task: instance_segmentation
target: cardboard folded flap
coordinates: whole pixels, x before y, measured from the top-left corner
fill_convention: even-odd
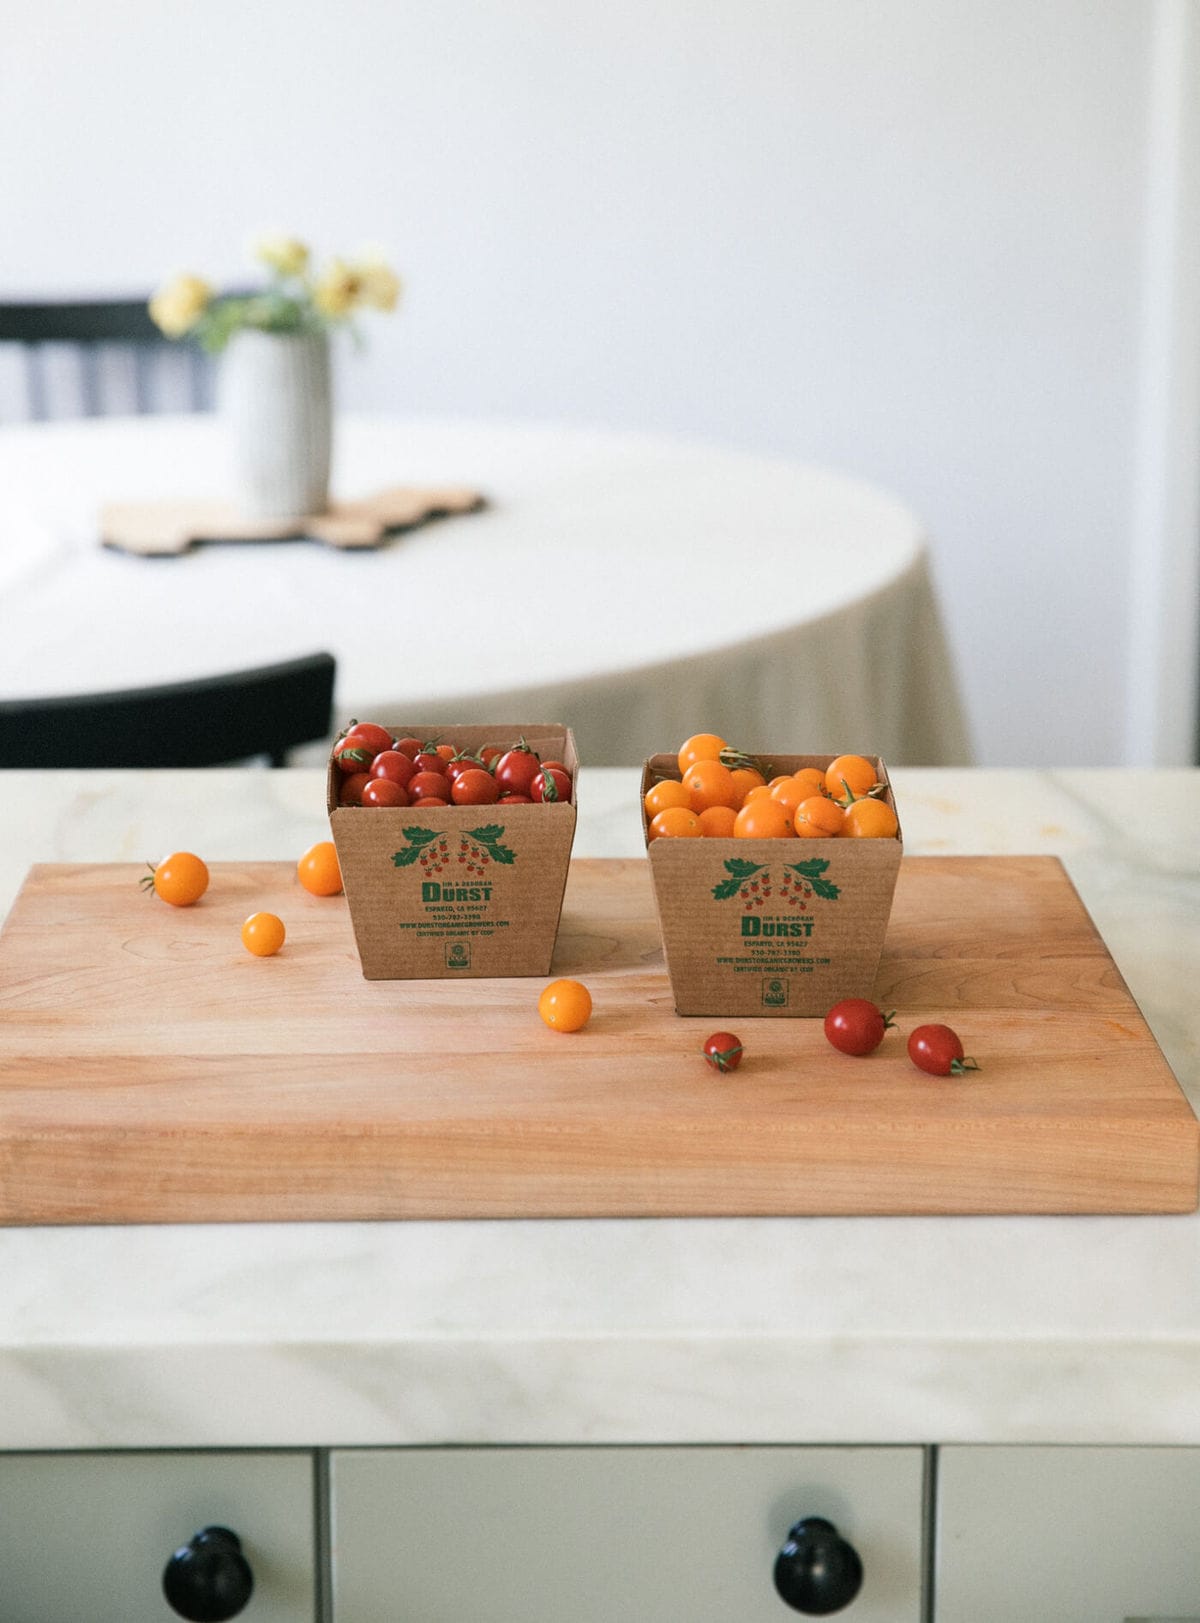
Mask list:
[[[490,744],[507,750],[522,739],[544,760],[561,759],[573,780],[570,799],[555,803],[429,807],[348,807],[337,804],[341,772],[331,757],[327,777],[327,808],[363,974],[366,979],[417,979],[546,975],[550,969],[576,824],[577,755],[572,730],[560,724],[475,724],[440,728],[384,723],[396,735],[435,740],[470,754]]]
[[[656,907],[676,1010],[680,1015],[739,1016],[823,1016],[840,997],[872,995],[903,850],[902,829],[892,838],[648,838],[648,821],[643,814]],[[775,776],[808,767],[825,769],[836,756],[763,752]],[[659,780],[680,777],[675,756],[662,753],[643,762],[642,795]],[[881,757],[867,756],[876,765],[881,797],[896,810],[886,766]]]

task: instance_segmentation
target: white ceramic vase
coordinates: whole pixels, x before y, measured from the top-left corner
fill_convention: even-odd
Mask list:
[[[264,521],[282,520],[325,512],[328,505],[332,442],[332,396],[330,346],[327,334],[277,334],[248,329],[234,333],[221,360],[220,407],[228,435],[236,505],[243,517]]]

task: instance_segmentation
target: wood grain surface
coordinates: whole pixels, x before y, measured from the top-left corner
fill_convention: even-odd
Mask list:
[[[1063,869],[1053,857],[904,858],[875,994],[899,1024],[873,1057],[852,1060],[828,1046],[819,1019],[738,1019],[746,1059],[735,1074],[719,1076],[699,1056],[714,1020],[677,1017],[663,964],[646,860],[573,862],[552,973],[586,980],[595,1002],[589,1027],[568,1037],[545,1028],[535,1011],[542,980],[366,982],[360,972],[344,898],[315,898],[299,887],[292,864],[213,864],[209,893],[192,909],[173,909],[139,891],[136,864],[48,865],[32,869],[0,938],[0,1221],[7,1224],[585,1216],[1183,1212],[1197,1206],[1198,1123]],[[929,1078],[907,1061],[903,1034],[927,1019],[953,1023],[982,1069],[963,1078]],[[288,939],[278,957],[255,960],[239,944],[240,922],[258,908],[280,914]]]

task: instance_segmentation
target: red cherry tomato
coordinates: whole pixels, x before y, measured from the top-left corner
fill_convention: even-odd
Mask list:
[[[504,752],[499,746],[491,745],[485,745],[477,752],[481,763],[490,770],[494,770],[495,764]]]
[[[407,789],[393,780],[386,778],[369,778],[362,790],[362,806],[403,807],[410,804],[410,797]]]
[[[368,771],[377,753],[364,740],[347,735],[335,744],[333,752],[334,760],[341,771],[350,774]]]
[[[444,777],[447,761],[431,746],[425,746],[413,757],[414,765],[418,772],[436,772]]]
[[[464,771],[474,769],[486,769],[481,757],[469,754],[464,752],[456,755],[443,765],[444,774],[451,783]]]
[[[893,1026],[891,1014],[886,1014],[869,1001],[861,998],[849,998],[836,1003],[827,1013],[824,1023],[825,1034],[830,1043],[841,1052],[851,1055],[864,1056],[874,1052],[882,1042],[885,1032]]]
[[[500,796],[497,803],[501,805],[532,804],[532,797],[526,794],[516,793],[507,793]]]
[[[353,739],[376,754],[393,748],[392,735],[387,729],[378,724],[367,722],[355,722],[348,729],[345,735],[346,739]]]
[[[539,771],[530,785],[529,792],[534,802],[568,802],[571,795],[571,779],[565,771],[551,767]]]
[[[743,1050],[742,1045],[737,1036],[726,1031],[719,1031],[710,1035],[703,1044],[702,1052],[706,1060],[718,1071],[724,1073],[736,1070],[741,1061]]]
[[[407,736],[396,741],[394,747],[402,753],[415,760],[416,755],[422,751],[422,740],[411,736]]]
[[[907,1049],[912,1062],[920,1069],[930,1074],[944,1076],[980,1069],[974,1058],[965,1057],[962,1043],[956,1032],[947,1025],[934,1023],[920,1026],[914,1029],[908,1038]]]
[[[460,772],[451,783],[450,798],[455,805],[480,805],[497,803],[500,795],[500,789],[494,777],[484,768],[472,768]]]
[[[556,759],[546,759],[541,762],[541,769],[544,771],[550,769],[554,769],[560,771],[569,776],[569,772],[564,762]]]
[[[415,774],[415,766],[408,756],[397,750],[388,750],[380,752],[375,758],[369,770],[370,778],[387,778],[403,786],[407,786]]]
[[[343,775],[339,788],[338,804],[345,806],[360,806],[362,802],[362,791],[364,787],[370,780],[369,774],[364,772]]]
[[[413,799],[412,804],[413,809],[424,809],[432,807],[445,807],[450,805],[450,801],[440,796],[429,795]]]
[[[442,798],[448,804],[450,799],[450,783],[441,772],[427,771],[422,770],[415,773],[406,786],[413,801],[434,796]]]
[[[531,783],[540,770],[540,762],[535,752],[528,745],[520,744],[501,755],[495,764],[494,771],[496,780],[503,792],[531,794]]]

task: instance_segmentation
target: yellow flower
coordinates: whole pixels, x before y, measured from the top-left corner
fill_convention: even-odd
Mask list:
[[[261,240],[255,247],[255,256],[263,263],[283,277],[296,277],[303,274],[309,264],[309,247],[303,242],[293,237],[275,236]]]
[[[382,259],[370,259],[357,266],[362,302],[371,308],[389,312],[395,310],[402,290],[400,278]]]
[[[313,289],[313,298],[318,310],[329,319],[338,319],[351,313],[362,300],[363,291],[360,273],[340,259],[333,259],[316,282]]]
[[[197,276],[185,273],[175,277],[156,292],[149,302],[149,311],[152,318],[166,336],[172,339],[182,337],[194,327],[213,299],[213,290],[209,284]]]

